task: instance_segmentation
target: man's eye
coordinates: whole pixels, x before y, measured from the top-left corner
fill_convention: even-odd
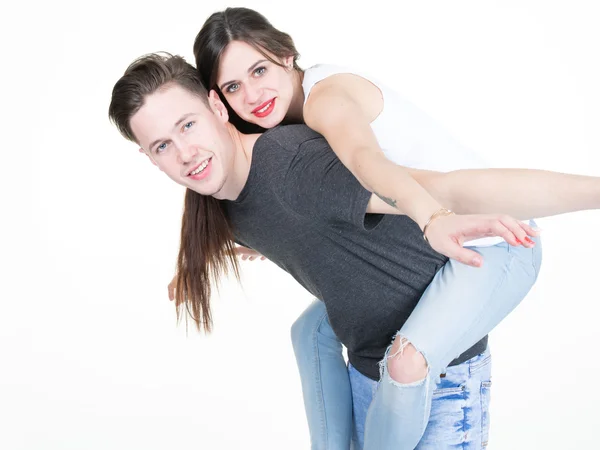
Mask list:
[[[156,152],[158,153],[164,151],[166,149],[167,145],[166,143],[161,143],[158,147],[157,145]]]

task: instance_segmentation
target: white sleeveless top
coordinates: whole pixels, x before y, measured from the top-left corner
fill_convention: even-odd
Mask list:
[[[343,73],[355,74],[369,81],[381,91],[383,99],[383,108],[379,115],[371,124],[372,128],[380,146],[387,158],[400,165],[412,168],[445,172],[462,169],[472,169],[489,167],[481,157],[460,143],[438,123],[425,113],[395,92],[373,78],[356,71],[337,66],[319,64],[304,71],[303,88],[306,102],[314,85],[331,75]],[[470,241],[464,246],[489,246],[505,241],[498,237],[488,237]]]

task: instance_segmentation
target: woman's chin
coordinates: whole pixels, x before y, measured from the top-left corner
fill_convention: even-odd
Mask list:
[[[246,119],[248,121],[263,128],[268,129],[273,128],[280,124],[286,118],[275,108],[268,116],[259,118],[253,115],[250,120]]]

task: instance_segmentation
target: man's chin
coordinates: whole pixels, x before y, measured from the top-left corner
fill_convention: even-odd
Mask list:
[[[215,192],[211,190],[210,191],[197,189],[188,186],[189,189],[195,192],[200,195],[205,196],[211,196],[217,198],[219,193],[218,191]]]
[[[218,188],[210,188],[206,187],[205,189],[200,189],[196,187],[188,186],[188,188],[199,194],[203,196],[210,196],[220,200],[226,199],[225,193],[223,191],[223,186],[219,186]]]

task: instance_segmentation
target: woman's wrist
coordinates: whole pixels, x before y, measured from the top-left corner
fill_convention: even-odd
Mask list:
[[[425,241],[429,242],[426,234],[430,225],[437,219],[437,218],[456,214],[454,212],[446,208],[442,207],[443,208],[440,208],[431,215],[426,223],[423,228],[423,237]]]

